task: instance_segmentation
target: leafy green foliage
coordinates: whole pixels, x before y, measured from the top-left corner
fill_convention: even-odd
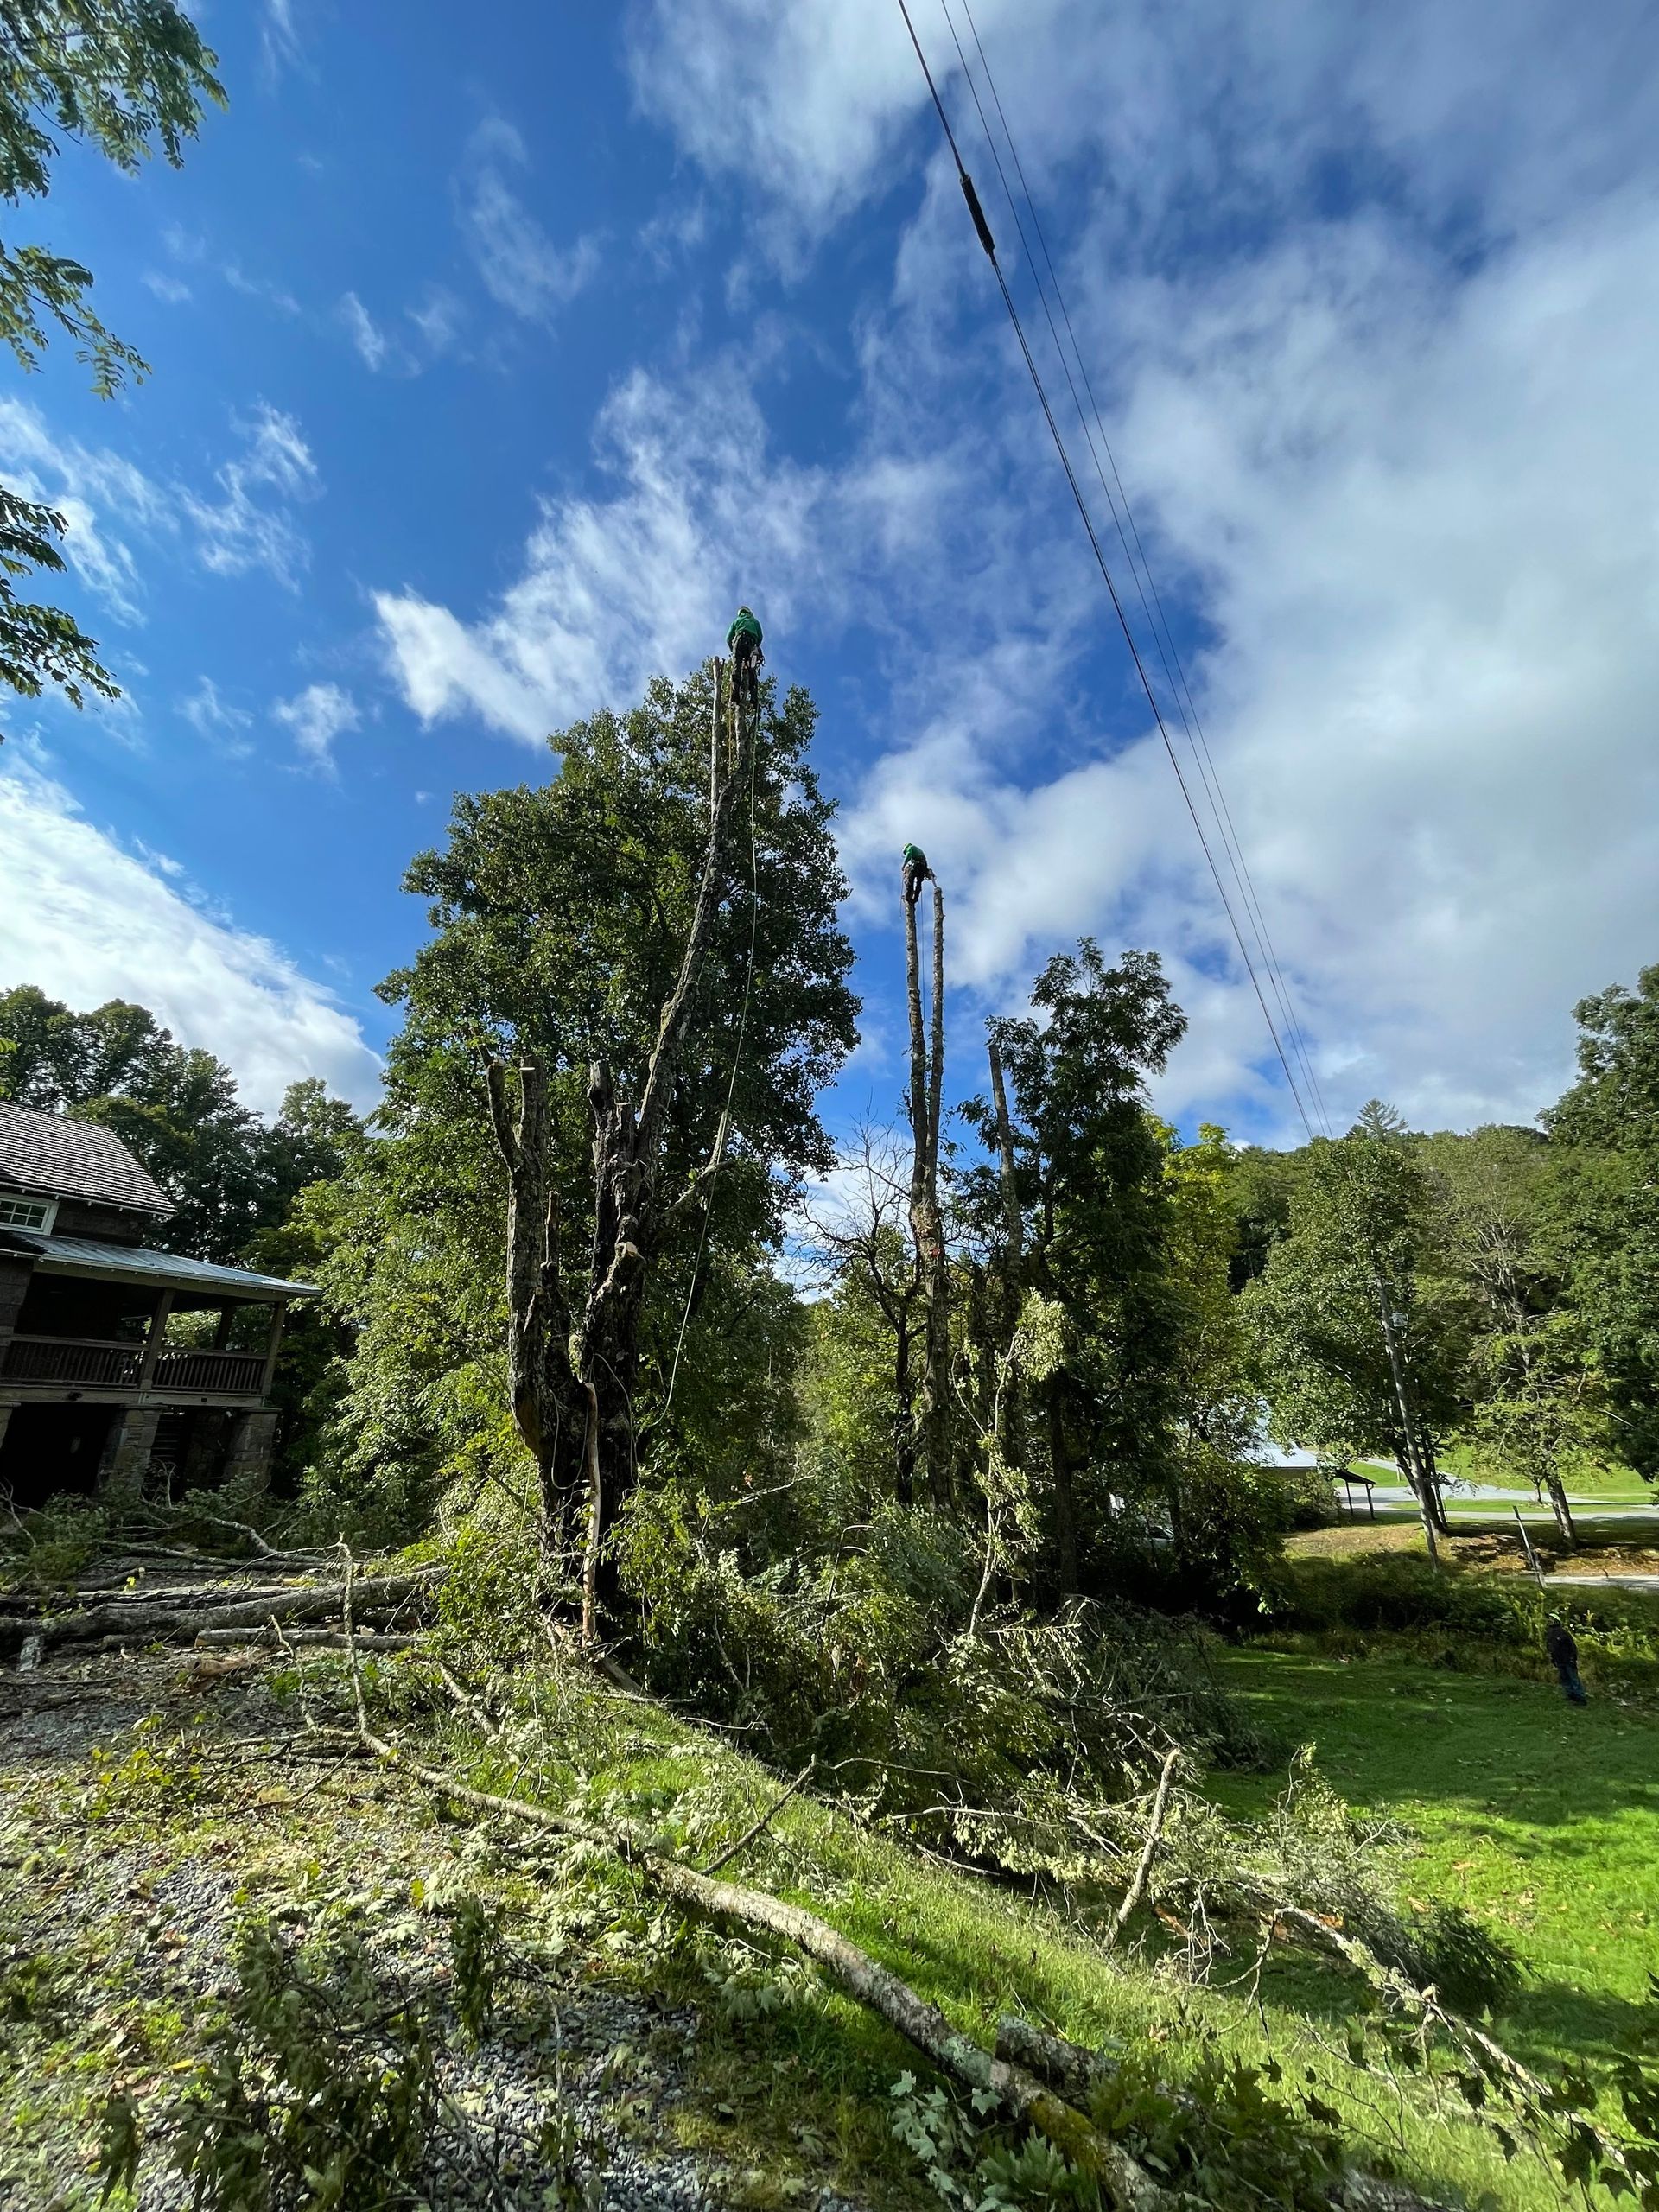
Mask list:
[[[1185,1027],[1154,954],[1129,951],[1110,968],[1092,939],[1083,939],[1076,954],[1057,955],[1043,969],[1032,990],[1033,1016],[993,1026],[1012,1095],[1014,1198],[1025,1225],[1019,1280],[1064,1310],[1067,1325],[1063,1352],[1025,1395],[1033,1417],[1014,1456],[1028,1466],[1046,1450],[1046,1558],[1039,1586],[1060,1596],[1108,1587],[1113,1497],[1164,1490],[1172,1442],[1173,1346],[1179,1319],[1170,1294],[1164,1142],[1144,1103],[1145,1078],[1160,1069]],[[969,1217],[992,1229],[1007,1204],[987,1169],[966,1178],[963,1201]],[[994,1110],[982,1100],[965,1110],[988,1143],[995,1143]],[[992,1273],[1007,1272],[1009,1257],[994,1258]]]
[[[1259,2068],[1212,2050],[1205,2053],[1179,2090],[1160,2080],[1148,2055],[1135,2053],[1101,2074],[1090,2098],[1090,2114],[1186,2205],[1230,2212],[1241,2204],[1262,2202],[1286,2208],[1286,2212],[1325,2212],[1344,2164],[1334,2112],[1316,2096],[1303,2096],[1300,2109],[1274,2090],[1284,2075],[1276,2061]]]
[[[1289,1204],[1287,1232],[1270,1247],[1264,1270],[1243,1291],[1242,1304],[1252,1333],[1255,1375],[1281,1440],[1315,1443],[1342,1454],[1385,1453],[1408,1465],[1408,1446],[1378,1309],[1384,1300],[1394,1315],[1406,1387],[1418,1429],[1426,1440],[1450,1432],[1457,1422],[1471,1324],[1464,1288],[1440,1266],[1427,1175],[1395,1118],[1374,1103],[1348,1137],[1312,1143]]]
[[[356,1930],[298,1942],[256,1920],[244,1925],[234,1948],[235,1990],[207,2036],[205,2054],[177,2099],[148,2122],[148,2131],[194,2192],[193,2202],[223,2212],[391,2212],[420,2196],[419,2181],[445,2165],[454,2122],[438,2076],[444,2024],[435,1992],[404,1985],[377,1960]],[[474,2042],[490,2028],[505,1965],[499,1910],[470,1893],[458,1899],[450,1923],[453,1968],[448,1993],[464,2033]],[[105,2193],[132,2178],[142,2144],[139,2113],[125,2097],[114,2096],[105,2110],[102,2157]],[[573,2168],[588,2146],[580,2129],[557,2130],[549,2162],[570,2186],[552,2202],[584,2202]]]
[[[310,1216],[327,1247],[320,1265],[331,1309],[353,1332],[353,1351],[334,1432],[331,1502],[370,1492],[416,1525],[437,1497],[522,1488],[530,1470],[505,1409],[505,1211],[501,1169],[485,1106],[482,1058],[535,1052],[548,1068],[562,1249],[578,1265],[592,1237],[590,1064],[604,1058],[632,1096],[657,1039],[663,1000],[677,972],[706,843],[710,688],[706,670],[679,686],[659,681],[628,716],[602,715],[553,739],[561,766],[549,784],[460,798],[446,845],[413,862],[407,885],[429,899],[434,936],[381,990],[405,1015],[390,1052],[378,1138]],[[696,988],[696,1045],[669,1101],[661,1174],[666,1215],[650,1261],[636,1377],[625,1376],[636,1467],[652,1479],[691,1464],[713,1489],[766,1488],[782,1476],[794,1426],[792,1381],[801,1316],[770,1266],[799,1178],[830,1163],[815,1098],[853,1041],[855,1005],[845,981],[852,954],[836,917],[844,883],[809,753],[816,714],[804,692],[763,704],[753,799],[753,905],[746,894],[722,907]],[[689,1188],[712,1156],[729,1100],[724,1167],[703,1193]]]
[[[1294,1629],[1427,1635],[1432,1631],[1528,1654],[1541,1664],[1546,1613],[1560,1611],[1587,1657],[1659,1661],[1659,1629],[1643,1594],[1569,1586],[1544,1594],[1528,1576],[1436,1573],[1421,1556],[1391,1553],[1343,1561],[1300,1559],[1282,1579],[1274,1610],[1274,1624]]]
[[[73,705],[81,707],[89,690],[108,700],[119,696],[118,688],[98,659],[98,646],[65,611],[19,597],[15,583],[35,569],[62,574],[67,564],[59,546],[68,527],[65,515],[41,503],[26,500],[0,484],[0,681],[24,697],[37,697],[48,684],[56,684]]]
[[[1546,1118],[1553,1142],[1568,1154],[1564,1173],[1570,1298],[1607,1391],[1619,1455],[1650,1478],[1659,1478],[1659,965],[1642,969],[1635,992],[1618,984],[1578,1005],[1580,1077]]]
[[[1098,2187],[1043,2137],[1033,2133],[1017,2147],[994,2146],[980,2161],[976,2174],[980,2190],[974,2212],[1068,2212],[1068,2208],[1081,2208],[1081,2212],[1094,2212],[1100,2201]]]
[[[48,194],[60,132],[130,173],[156,150],[175,168],[200,122],[204,99],[224,105],[214,60],[188,15],[170,0],[9,0],[0,22],[0,196],[11,205]],[[96,644],[62,611],[19,599],[12,584],[35,568],[60,573],[64,517],[0,486],[0,680],[28,697],[54,683],[77,707],[88,690],[111,699],[118,690],[98,660]],[[0,339],[24,370],[37,368],[53,325],[71,340],[99,397],[109,397],[148,370],[139,354],[109,331],[89,303],[92,275],[81,263],[35,245],[0,243]]]

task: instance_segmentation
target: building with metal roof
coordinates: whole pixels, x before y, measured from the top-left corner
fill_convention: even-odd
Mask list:
[[[63,1489],[89,1491],[111,1484],[166,1492],[203,1481],[260,1482],[269,1473],[278,1419],[270,1397],[287,1305],[320,1295],[315,1287],[169,1253],[147,1243],[173,1210],[164,1193],[114,1132],[100,1124],[0,1102],[0,1493],[25,1506]]]

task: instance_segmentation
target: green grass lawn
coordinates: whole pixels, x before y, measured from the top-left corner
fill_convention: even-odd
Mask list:
[[[1592,1499],[1603,1507],[1632,1506],[1659,1509],[1654,1488],[1631,1469],[1618,1464],[1602,1465],[1586,1462],[1574,1470],[1566,1484],[1569,1497]],[[1499,1466],[1484,1462],[1469,1446],[1446,1445],[1438,1447],[1439,1464],[1447,1478],[1487,1484],[1509,1488],[1522,1487]],[[1412,1507],[1411,1498],[1398,1469],[1392,1462],[1365,1460],[1357,1464],[1377,1483],[1380,1505],[1384,1488],[1390,1493],[1390,1502]],[[1446,1497],[1448,1510],[1492,1514],[1493,1502],[1459,1498],[1454,1491]]]
[[[1421,1836],[1406,1855],[1406,1894],[1459,1900],[1510,1938],[1531,1974],[1501,2031],[1518,2054],[1535,2062],[1603,2053],[1633,2024],[1659,1922],[1659,1726],[1605,1701],[1569,1711],[1548,1685],[1491,1679],[1405,1663],[1356,1666],[1259,1651],[1220,1656],[1226,1681],[1287,1746],[1313,1739],[1327,1779],[1361,1807],[1410,1824]],[[1159,1967],[1170,1945],[1159,1929],[1109,1958],[1087,1929],[1004,1885],[970,1878],[849,1822],[842,1812],[801,1796],[784,1808],[734,1872],[823,1913],[988,2046],[1001,2012],[1023,2012],[1086,2044],[1150,2048],[1177,2082],[1205,2050],[1281,2068],[1292,2099],[1314,2093],[1338,2110],[1357,2157],[1392,2158],[1431,2196],[1503,2212],[1549,2212],[1563,2200],[1560,2177],[1528,2153],[1507,2162],[1493,2140],[1444,2104],[1354,2067],[1341,2039],[1356,2005],[1352,1978],[1304,1953],[1277,1952],[1257,1985],[1246,1929],[1210,1985],[1194,1987]],[[764,2036],[706,2034],[702,2062],[710,2134],[746,2166],[772,2171],[791,2140],[836,2144],[846,2185],[888,2205],[896,2157],[883,2115],[893,2082],[917,2060],[891,2031],[846,1997],[823,1985],[764,2021]],[[588,1772],[603,1772],[615,1809],[737,1786],[764,1804],[778,1784],[665,1713],[600,1704],[583,1729]],[[1259,1815],[1285,1784],[1280,1772],[1214,1777],[1211,1795],[1231,1814]],[[528,1787],[562,1802],[574,1777],[556,1761]],[[489,1752],[475,1770],[488,1786],[504,1786]],[[728,1806],[721,1828],[747,1817]]]
[[[1535,2059],[1596,2056],[1633,2031],[1648,1974],[1659,1969],[1659,1723],[1650,1713],[1596,1695],[1585,1709],[1567,1707],[1551,1681],[1528,1681],[1372,1659],[1342,1660],[1255,1650],[1226,1655],[1218,1663],[1228,1686],[1288,1743],[1313,1742],[1322,1772],[1356,1809],[1401,1821],[1413,1833],[1405,1859],[1405,1891],[1413,1898],[1459,1903],[1511,1942],[1528,1972],[1503,2027],[1518,2055]],[[1237,1815],[1259,1813],[1276,1787],[1271,1777],[1220,1776],[1212,1783],[1216,1800]]]

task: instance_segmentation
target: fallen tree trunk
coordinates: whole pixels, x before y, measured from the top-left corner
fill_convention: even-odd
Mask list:
[[[847,1992],[882,2017],[939,2069],[972,2091],[982,2092],[1007,2113],[1039,2132],[1100,2188],[1104,2212],[1165,2212],[1172,2200],[1136,2161],[1043,2082],[1018,2064],[995,2056],[952,2026],[942,2011],[823,1919],[768,1892],[721,1880],[656,1853],[625,1828],[582,1821],[537,1804],[481,1791],[416,1758],[371,1729],[363,1697],[353,1630],[351,1574],[348,1567],[343,1624],[351,1659],[359,1737],[369,1751],[459,1803],[570,1838],[613,1854],[661,1893],[697,1912],[781,1937],[818,1961]]]
[[[279,1587],[250,1596],[214,1592],[198,1593],[194,1604],[126,1594],[82,1606],[73,1611],[43,1610],[0,1619],[0,1643],[20,1644],[29,1635],[41,1635],[46,1645],[101,1640],[194,1638],[206,1630],[264,1629],[273,1618],[286,1624],[339,1618],[345,1594],[344,1583]],[[442,1571],[432,1569],[372,1579],[360,1591],[372,1611],[381,1614],[435,1586]]]
[[[196,1644],[209,1648],[291,1644],[320,1649],[346,1649],[346,1636],[340,1630],[298,1628],[280,1629],[268,1621],[263,1628],[201,1630],[195,1637]],[[358,1630],[372,1653],[414,1648],[421,1640],[417,1636],[366,1629]]]
[[[1095,2082],[1109,2080],[1116,2070],[1116,2060],[1046,2031],[1020,2016],[1004,2015],[998,2021],[995,2045],[997,2055],[1047,2082],[1072,2104],[1085,2101]],[[1398,2181],[1350,2168],[1335,2185],[1335,2198],[1345,2212],[1444,2212],[1444,2209]],[[1178,2092],[1174,2101],[1178,2106],[1198,2115],[1202,2109],[1196,2100]]]

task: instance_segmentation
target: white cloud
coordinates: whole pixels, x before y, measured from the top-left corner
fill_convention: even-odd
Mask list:
[[[190,287],[182,281],[162,272],[146,270],[142,280],[156,296],[168,304],[180,304],[189,301],[193,296]]]
[[[335,771],[333,747],[340,736],[359,727],[359,713],[352,695],[335,683],[313,683],[291,699],[273,703],[272,716],[292,732],[298,752],[311,766],[331,776]]]
[[[418,333],[429,357],[436,359],[453,351],[459,340],[464,313],[461,302],[442,287],[430,287],[418,305],[404,311]]]
[[[107,450],[92,453],[74,441],[55,442],[39,411],[24,401],[0,397],[0,462],[11,486],[25,498],[52,505],[67,523],[63,547],[75,571],[115,618],[129,625],[143,622],[142,587],[137,565],[127,544],[100,518],[111,511],[130,523],[165,530],[170,519],[165,498],[142,474]]]
[[[527,151],[517,130],[499,118],[490,118],[475,132],[470,151],[470,168],[461,187],[461,223],[485,288],[499,303],[527,320],[549,322],[591,282],[601,264],[599,240],[583,235],[569,245],[556,245],[526,207],[509,177],[527,166]]]
[[[355,291],[347,291],[338,303],[337,316],[360,359],[372,372],[410,378],[420,375],[435,360],[459,351],[463,320],[461,302],[442,287],[429,287],[416,305],[403,310],[403,321],[408,328],[377,321]]]
[[[366,366],[372,372],[378,372],[385,364],[388,348],[385,334],[376,324],[354,291],[347,291],[340,302],[339,315],[355,348]]]
[[[273,78],[300,58],[301,48],[292,0],[264,0],[261,36],[262,58],[267,73]]]
[[[298,318],[302,312],[300,302],[284,287],[270,279],[248,275],[233,258],[225,264],[222,272],[225,281],[231,289],[245,296],[262,301],[286,317]]]
[[[256,407],[251,424],[243,426],[246,450],[215,471],[224,498],[207,503],[186,493],[185,505],[199,532],[199,557],[212,571],[235,575],[262,567],[287,588],[295,588],[309,556],[308,543],[293,522],[289,508],[321,493],[321,480],[296,418],[263,402]]]
[[[27,402],[0,397],[0,467],[23,496],[48,502],[63,513],[68,524],[65,548],[78,574],[115,616],[130,624],[143,620],[144,563],[133,554],[128,535],[158,543],[176,537],[185,522],[194,526],[196,556],[211,570],[236,575],[262,567],[291,587],[308,558],[308,543],[293,520],[291,507],[319,493],[321,483],[296,419],[261,402],[251,423],[239,425],[245,448],[214,472],[222,498],[206,500],[180,483],[156,482],[111,448],[91,448],[55,433],[38,410]]]
[[[410,706],[426,721],[470,711],[505,734],[537,744],[550,728],[604,705],[630,702],[655,673],[677,673],[724,646],[725,628],[739,600],[748,599],[766,622],[786,626],[808,589],[822,594],[821,607],[845,595],[846,580],[825,573],[820,537],[839,544],[893,526],[897,505],[855,474],[844,482],[766,454],[766,424],[746,382],[730,364],[715,363],[701,376],[671,385],[636,372],[609,398],[597,429],[598,456],[614,488],[608,498],[549,499],[524,550],[523,574],[491,613],[471,624],[411,590],[373,595],[391,667]]]
[[[176,863],[145,864],[89,822],[67,789],[25,761],[9,760],[0,772],[0,872],[9,893],[0,910],[0,972],[14,982],[31,982],[72,1005],[90,1007],[116,995],[147,1004],[181,1041],[215,1052],[233,1069],[246,1102],[269,1113],[276,1109],[289,1082],[315,1075],[365,1108],[378,1095],[378,1064],[354,1021],[278,947],[205,912],[168,880]]]
[[[1332,8],[1318,0],[1239,9],[1229,0],[978,0],[973,14],[1034,184],[1067,172],[1075,203],[1080,159],[1102,188],[1097,218],[1123,248],[1144,256],[1203,253],[1319,196],[1386,194],[1438,225],[1479,220],[1496,236],[1555,212],[1565,197],[1609,188],[1644,157],[1652,138],[1653,45],[1645,0],[1609,0],[1595,41],[1584,41],[1570,0],[1516,0],[1503,11],[1404,0],[1385,10]],[[778,7],[765,0],[649,0],[632,22],[628,57],[640,99],[704,168],[758,187],[781,226],[772,243],[820,233],[891,183],[901,133],[919,122],[930,156],[939,144],[925,85],[899,11],[881,0],[842,0],[834,8]],[[913,10],[935,75],[1000,237],[991,165],[939,11]],[[731,96],[733,55],[743,56],[742,97]]]
[[[200,677],[194,691],[179,701],[179,711],[200,735],[231,757],[244,757],[254,750],[245,734],[252,723],[252,715],[226,700],[213,679],[205,674]]]

